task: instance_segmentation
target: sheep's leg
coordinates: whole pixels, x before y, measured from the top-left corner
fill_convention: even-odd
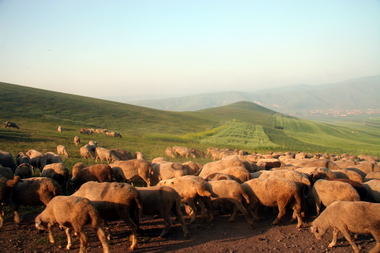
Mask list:
[[[359,253],[359,249],[356,244],[355,244],[351,238],[351,237],[350,233],[346,227],[343,227],[341,231],[344,236],[348,242],[349,242],[353,249],[355,253]]]
[[[86,235],[82,232],[84,231],[76,231],[76,233],[77,233],[80,240],[80,249],[79,253],[86,253],[86,251],[88,243]]]
[[[164,220],[164,228],[162,232],[159,237],[164,237],[168,232],[172,224],[171,221],[169,213],[165,213],[167,214],[161,214]]]
[[[3,210],[0,210],[0,229],[3,225],[5,214]]]
[[[276,218],[273,222],[272,225],[277,225],[281,220],[286,213],[286,204],[284,203],[278,203],[278,208],[279,212]]]
[[[96,228],[96,232],[99,239],[101,243],[103,248],[103,252],[105,253],[109,253],[109,247],[107,241],[106,235],[104,231],[101,227],[97,227],[99,228]]]
[[[66,249],[69,249],[67,250],[71,249],[72,243],[71,233],[70,228],[66,228],[65,231],[67,238],[67,244]]]
[[[48,224],[47,228],[48,232],[49,240],[50,243],[54,244],[55,242],[54,236],[52,230],[52,225],[50,224]]]
[[[14,220],[17,226],[18,225],[22,222],[21,221],[20,216],[18,211],[18,207],[17,210],[15,208],[14,213]]]
[[[186,202],[188,205],[191,211],[189,214],[190,218],[190,224],[191,224],[195,221],[196,217],[196,210],[197,210],[193,199],[188,199]]]
[[[139,228],[137,224],[134,222],[132,218],[128,216],[123,218],[124,222],[130,227],[132,231],[132,235],[130,237],[131,244],[130,249],[133,250],[134,250],[137,245],[138,241],[137,240],[138,228]]]
[[[370,250],[369,253],[373,253],[380,252],[380,233],[377,231],[371,231],[372,236],[373,236],[376,241],[376,243],[375,247]]]
[[[333,233],[333,237],[331,243],[327,246],[330,248],[331,248],[335,246],[336,246],[337,242],[337,238],[339,233],[339,230],[336,228],[334,228]]]
[[[229,222],[233,221],[234,220],[237,213],[237,209],[235,212],[236,207],[237,208],[242,212],[251,228],[253,228],[253,222],[247,210],[243,205],[241,202],[237,201],[230,201],[235,204],[234,211],[233,215],[232,215],[228,221]]]

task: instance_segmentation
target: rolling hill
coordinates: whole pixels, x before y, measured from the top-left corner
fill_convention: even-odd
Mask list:
[[[376,119],[365,125],[361,122],[352,122],[346,125],[335,125],[316,122],[289,116],[269,109],[251,102],[239,102],[223,106],[190,112],[177,112],[158,110],[139,106],[38,89],[6,83],[0,83],[0,89],[2,93],[0,119],[16,122],[20,125],[20,129],[0,128],[0,149],[15,153],[35,146],[51,151],[59,144],[65,144],[73,148],[72,137],[79,134],[79,128],[104,128],[122,133],[123,138],[110,138],[103,135],[87,136],[80,136],[85,140],[96,139],[105,147],[111,148],[116,146],[120,148],[139,150],[151,158],[163,155],[163,151],[167,146],[180,145],[196,147],[204,150],[210,146],[222,148],[235,148],[244,149],[249,152],[286,151],[305,151],[313,153],[325,152],[378,155],[380,148],[380,125]],[[61,135],[57,133],[58,124],[65,129]]]

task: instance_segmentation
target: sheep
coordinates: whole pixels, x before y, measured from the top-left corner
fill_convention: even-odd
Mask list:
[[[377,163],[367,161],[363,161],[353,166],[350,166],[346,168],[350,170],[352,169],[356,169],[360,171],[361,171],[363,178],[365,178],[366,174],[370,173],[371,172],[380,171],[380,168],[378,164],[377,166]]]
[[[11,153],[0,150],[0,163],[2,166],[11,168],[14,173],[15,168],[16,170],[17,165]]]
[[[331,181],[323,179],[318,179],[314,184],[312,188],[312,196],[315,203],[317,217],[321,211],[322,205],[326,207],[330,205],[333,202],[338,200],[351,201],[360,201],[360,197],[358,193],[349,183],[337,181]]]
[[[335,178],[344,179],[349,179],[355,181],[359,183],[363,183],[363,177],[357,172],[351,170],[343,169],[341,170],[332,170],[335,176]]]
[[[61,195],[61,188],[58,183],[54,180],[50,178],[44,177],[31,177],[33,178],[24,179],[12,188],[12,200],[9,206],[13,209],[14,213],[14,220],[16,224],[20,224],[21,220],[18,211],[20,205],[32,206],[47,205],[54,196]]]
[[[185,167],[186,167],[187,170],[189,175],[197,175],[199,172],[202,166],[202,165],[193,161],[189,161],[181,164]]]
[[[134,154],[134,159],[141,160],[146,160],[145,156],[142,152],[136,151]]]
[[[79,162],[77,163],[73,166],[71,171],[72,175],[72,178],[74,178],[78,172],[82,169],[87,167],[87,165],[83,164],[85,163]]]
[[[302,205],[302,198],[300,190],[296,183],[290,180],[283,178],[276,178],[262,179],[256,178],[245,182],[241,185],[246,193],[249,195],[250,201],[248,205],[248,209],[254,218],[258,220],[257,212],[260,204],[266,206],[272,207],[277,206],[279,210],[279,212],[276,218],[272,223],[272,225],[278,224],[284,216],[286,212],[286,205],[291,204],[294,211],[293,215],[292,220],[297,218],[298,222],[296,227],[299,228],[303,225],[303,220],[301,215]]]
[[[98,237],[101,242],[103,248],[103,252],[109,252],[106,236],[103,230],[100,226],[100,220],[99,215],[96,209],[88,199],[74,196],[55,196],[46,207],[35,219],[35,227],[40,230],[48,230],[50,244],[56,243],[52,231],[52,226],[58,223],[60,227],[65,228],[67,239],[67,244],[66,249],[71,249],[72,243],[70,230],[72,227],[80,240],[80,252],[85,253],[88,243],[87,238],[84,232],[84,226],[90,224],[97,234]]]
[[[184,235],[184,239],[188,237],[188,231],[181,209],[181,198],[177,192],[173,188],[166,186],[154,186],[150,187],[135,187],[139,191],[143,206],[142,213],[146,215],[152,215],[159,214],[164,220],[165,225],[163,230],[159,237],[164,237],[168,232],[172,224],[170,214],[171,210],[174,213],[178,220],[181,224]]]
[[[78,136],[74,136],[74,144],[77,146],[79,146],[80,142],[80,137]]]
[[[362,184],[366,189],[368,193],[368,201],[373,201],[377,203],[380,203],[380,180],[374,179],[372,179]]]
[[[206,163],[202,168],[199,174],[200,177],[205,178],[209,175],[220,171],[229,167],[236,166],[240,166],[244,167],[244,163],[239,159],[236,157],[232,157],[230,158],[221,160],[213,162]]]
[[[202,151],[198,149],[194,148],[189,148],[189,151],[192,153],[197,157],[206,157],[205,153]]]
[[[118,158],[118,160],[129,160],[134,159],[134,158],[133,154],[129,151],[122,149],[116,148],[118,149],[111,149],[111,157],[112,155]]]
[[[86,158],[95,159],[95,152],[94,152],[92,147],[90,146],[92,145],[87,144],[83,146],[79,149],[79,150],[81,158]]]
[[[227,168],[220,171],[218,172],[221,173],[226,174],[230,176],[231,178],[239,183],[242,183],[251,179],[250,176],[250,174],[248,170],[241,166],[234,166],[230,167],[227,167]]]
[[[209,175],[208,175],[205,180],[208,181],[227,180],[234,180],[231,175],[230,175],[223,173],[214,173]]]
[[[62,158],[57,154],[56,154],[53,152],[46,152],[44,156],[46,159],[46,164],[61,163],[63,162]]]
[[[151,185],[156,185],[159,181],[176,177],[182,177],[180,176],[188,175],[187,167],[184,167],[181,163],[167,162],[161,162],[163,163],[158,163],[154,164],[152,173],[151,178]]]
[[[108,165],[104,164],[98,164],[88,167],[83,167],[79,170],[72,173],[72,177],[71,182],[73,186],[74,190],[78,190],[80,186],[89,181],[106,182],[110,182],[114,181],[114,177],[112,168]]]
[[[235,218],[238,210],[240,210],[244,215],[250,227],[253,228],[253,222],[247,210],[242,203],[243,199],[249,204],[250,200],[248,194],[245,192],[240,184],[234,180],[220,180],[216,181],[208,181],[205,185],[207,190],[212,194],[211,201],[216,202],[220,202],[227,201],[232,203],[235,205],[233,214],[227,222],[232,222]]]
[[[273,168],[283,167],[286,165],[278,159],[273,159],[273,158],[271,159],[262,159],[258,160],[256,164],[259,170],[269,170]]]
[[[330,205],[312,222],[311,231],[319,241],[320,241],[330,226],[334,228],[332,242],[327,246],[331,248],[337,245],[337,237],[340,231],[344,235],[345,239],[349,242],[355,252],[359,253],[359,248],[353,241],[351,238],[350,232],[360,234],[366,234],[370,233],[376,241],[376,245],[369,252],[375,253],[380,251],[380,204],[376,203],[364,202],[336,201]]]
[[[115,161],[120,160],[115,156],[113,156],[110,150],[102,147],[96,147],[95,151],[96,157],[95,156],[95,161],[98,161],[98,158],[101,161],[107,161],[109,163],[113,161]]]
[[[23,163],[26,163],[31,164],[31,160],[29,156],[25,153],[23,152],[19,152],[16,157],[16,161],[17,165],[19,165]]]
[[[68,151],[66,147],[62,145],[58,145],[57,148],[57,154],[62,156],[66,158],[70,157],[69,156]]]
[[[62,126],[58,126],[57,131],[60,133],[62,133]]]
[[[13,187],[21,181],[20,177],[18,176],[14,176],[13,179],[9,179],[2,176],[0,176],[0,203],[4,202],[9,203],[11,203],[11,188]],[[0,206],[0,229],[3,225],[4,217],[5,216],[4,211],[1,210],[1,204]]]
[[[0,176],[2,176],[9,179],[13,179],[14,175],[14,173],[11,168],[7,167],[5,167],[1,166],[1,163],[0,165]]]
[[[32,166],[30,164],[26,163],[22,163],[17,167],[15,171],[15,175],[20,176],[20,178],[31,178],[34,174],[34,170]]]
[[[159,181],[157,185],[160,186],[169,186],[178,192],[181,197],[182,202],[188,205],[190,209],[190,223],[194,223],[196,216],[196,211],[195,202],[197,197],[211,197],[212,194],[206,189],[204,184],[188,176],[184,176],[180,177]]]
[[[166,162],[170,162],[165,159],[167,158],[161,157],[155,157],[157,158],[153,158],[151,162],[154,167],[154,164],[159,163]]]
[[[196,155],[190,151],[187,147],[181,147],[175,146],[174,145],[173,150],[174,155],[178,155],[180,157],[184,157],[189,158],[191,157],[195,159],[196,157]]]
[[[19,127],[16,123],[8,121],[7,120],[4,124],[4,128],[9,128],[7,127],[19,129]]]
[[[43,169],[40,176],[43,177],[48,177],[53,179],[59,183],[60,184],[67,182],[69,178],[69,172],[67,167],[62,163],[54,163],[50,164],[47,164]]]
[[[297,166],[302,168],[307,167],[320,167],[327,168],[331,170],[339,170],[340,168],[333,162],[326,159],[288,159],[283,162],[287,165],[292,165]]]
[[[30,157],[31,161],[31,163],[30,163],[33,167],[41,169],[47,164],[46,157],[40,152],[36,150],[29,150],[25,153]]]
[[[165,156],[168,157],[172,158],[176,158],[174,151],[173,153],[173,148],[169,147],[168,146],[165,150]]]
[[[106,182],[87,182],[80,187],[72,196],[87,198],[92,202],[98,211],[101,218],[106,221],[122,219],[127,225],[129,225],[132,231],[131,240],[132,244],[129,248],[133,250],[137,245],[137,232],[139,224],[138,214],[142,208],[142,201],[139,192],[132,186],[126,183]]]
[[[308,176],[310,176],[313,174],[317,173],[321,173],[325,175],[327,177],[331,178],[335,178],[335,174],[329,169],[325,167],[304,167],[300,168],[297,168],[294,170],[302,173]]]
[[[116,181],[135,181],[141,179],[145,182],[145,184],[149,186],[151,185],[151,181],[150,176],[153,170],[152,164],[144,160],[138,159],[131,159],[133,160],[123,161],[117,161],[111,164],[110,165],[114,173],[114,175],[116,179]]]
[[[364,179],[364,181],[368,181],[374,179],[380,179],[380,171],[375,171],[377,172],[371,172],[366,175]]]

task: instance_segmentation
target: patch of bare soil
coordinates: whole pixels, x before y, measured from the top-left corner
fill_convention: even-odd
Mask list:
[[[139,237],[139,244],[134,252],[138,253],[153,252],[176,252],[180,253],[195,252],[215,252],[222,253],[245,252],[333,252],[341,253],[353,252],[351,247],[340,233],[338,241],[338,246],[332,249],[327,247],[332,237],[332,229],[325,235],[322,241],[318,241],[310,231],[312,218],[306,218],[304,226],[300,229],[296,228],[296,223],[289,223],[290,217],[288,213],[280,225],[272,226],[271,222],[275,219],[275,215],[271,213],[263,213],[264,220],[254,222],[255,228],[251,230],[243,215],[238,216],[234,222],[226,223],[230,215],[215,215],[215,221],[201,223],[199,215],[195,224],[189,225],[189,238],[183,238],[183,233],[180,224],[173,219],[173,226],[165,238],[158,238],[163,228],[163,220],[159,218],[143,217],[140,222],[141,230]],[[3,227],[0,231],[0,252],[79,252],[79,240],[75,236],[72,250],[66,250],[66,237],[64,231],[55,226],[56,244],[50,244],[46,232],[40,232],[35,229],[33,221],[38,212],[31,212],[23,216],[23,223],[18,228],[10,218],[6,219]],[[128,239],[131,231],[121,222],[111,222],[112,239],[109,246],[111,252],[132,252],[129,248],[130,243]],[[376,244],[371,235],[359,235],[355,242],[364,252],[368,252]],[[88,228],[86,232],[89,242],[88,252],[102,252],[101,244],[92,229]]]

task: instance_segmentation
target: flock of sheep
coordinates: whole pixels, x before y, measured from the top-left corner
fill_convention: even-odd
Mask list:
[[[49,242],[55,242],[51,227],[57,223],[66,230],[68,250],[72,245],[70,231],[74,230],[80,239],[80,252],[85,252],[88,242],[83,230],[85,225],[90,225],[95,231],[102,244],[104,252],[109,252],[107,241],[110,237],[109,230],[104,230],[101,221],[105,222],[122,219],[131,229],[131,250],[137,246],[137,234],[141,215],[153,215],[158,214],[164,219],[164,228],[160,236],[166,236],[172,223],[171,213],[174,213],[182,228],[184,237],[189,234],[184,217],[189,217],[188,224],[194,223],[199,213],[202,220],[212,221],[217,210],[229,210],[231,215],[228,221],[232,222],[241,212],[251,228],[255,228],[255,221],[261,218],[261,206],[278,207],[278,214],[272,224],[276,225],[282,221],[288,207],[293,208],[292,220],[296,221],[296,228],[303,226],[305,217],[317,216],[312,223],[311,230],[317,238],[321,238],[329,227],[334,227],[333,238],[328,247],[335,247],[339,231],[343,234],[356,253],[360,251],[351,238],[350,233],[371,233],[378,243],[370,252],[380,252],[380,180],[380,170],[377,157],[322,154],[290,153],[249,154],[241,150],[209,148],[206,153],[196,149],[175,146],[165,150],[164,155],[169,158],[181,157],[194,158],[202,156],[210,156],[214,161],[202,165],[192,161],[184,163],[170,162],[164,156],[147,161],[142,153],[138,152],[134,154],[124,149],[107,149],[97,146],[97,142],[91,141],[79,149],[81,157],[102,162],[88,167],[82,163],[76,163],[70,171],[64,164],[61,157],[69,157],[66,148],[60,144],[57,148],[57,153],[49,152],[43,154],[36,150],[30,150],[26,153],[20,152],[15,159],[7,152],[0,150],[0,202],[8,204],[15,213],[14,219],[17,224],[21,222],[18,211],[20,205],[45,205],[46,209],[35,218],[36,229],[43,229],[49,231]],[[41,168],[41,174],[38,178],[34,176],[33,168]],[[4,212],[0,211],[0,226],[3,226]],[[136,187],[137,181],[142,182],[142,187]],[[64,190],[74,190],[63,195]]]

